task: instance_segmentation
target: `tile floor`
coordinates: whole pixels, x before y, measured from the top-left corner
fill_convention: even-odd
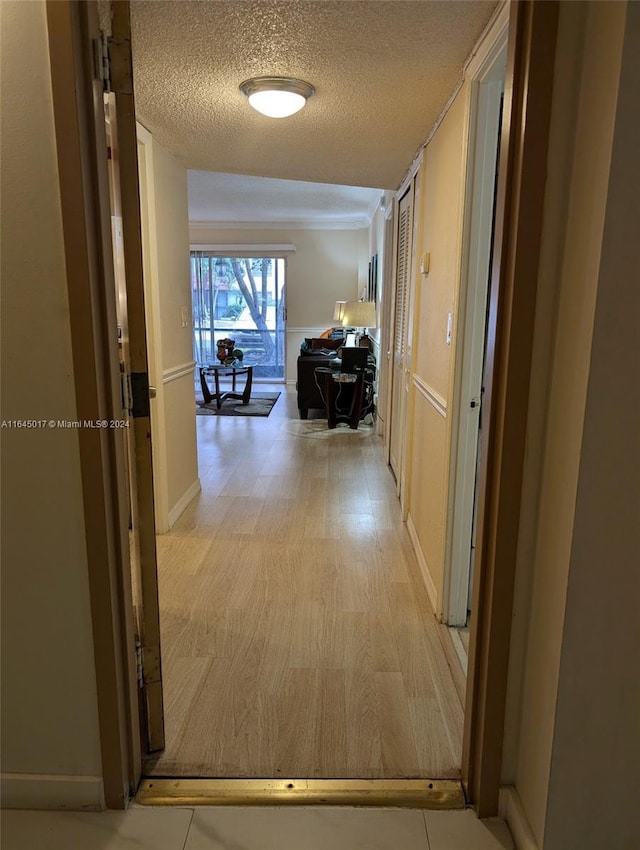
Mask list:
[[[96,813],[5,811],[1,812],[0,843],[2,850],[513,850],[514,846],[506,825],[498,820],[478,821],[472,811],[441,812],[398,809],[315,807],[292,807],[149,808],[133,806],[128,811]]]

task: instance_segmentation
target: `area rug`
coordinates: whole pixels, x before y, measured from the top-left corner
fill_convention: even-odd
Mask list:
[[[362,421],[360,422],[357,430],[352,429],[346,424],[340,424],[334,429],[329,429],[326,420],[319,419],[309,420],[298,420],[290,419],[284,425],[282,429],[293,436],[316,439],[327,439],[348,437],[355,438],[365,438],[375,434],[375,426],[371,425],[367,425]]]
[[[197,400],[196,415],[231,416],[245,417],[249,416],[268,417],[281,393],[252,392],[250,402],[245,406],[239,399],[225,399],[219,410],[215,401],[205,404],[201,399]]]

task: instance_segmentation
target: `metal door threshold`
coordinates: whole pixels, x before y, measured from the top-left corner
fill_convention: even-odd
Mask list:
[[[151,777],[141,781],[135,801],[143,805],[209,806],[230,805],[321,805],[402,807],[443,810],[464,808],[465,800],[461,784],[458,780],[401,779],[395,780],[375,779],[188,779]]]

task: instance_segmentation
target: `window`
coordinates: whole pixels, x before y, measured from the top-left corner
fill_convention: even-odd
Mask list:
[[[285,259],[275,257],[229,257],[206,251],[191,251],[191,281],[193,316],[194,358],[198,364],[217,363],[217,340],[227,338],[234,339],[235,347],[243,352],[243,363],[254,366],[254,377],[282,381],[285,374],[284,336],[286,315],[285,304]]]

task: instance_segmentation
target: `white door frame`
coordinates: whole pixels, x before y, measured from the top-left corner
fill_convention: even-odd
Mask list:
[[[137,134],[140,188],[141,226],[143,253],[143,273],[149,366],[149,381],[157,393],[150,406],[154,453],[153,458],[154,492],[156,531],[161,534],[168,532],[171,526],[169,505],[163,370],[160,331],[161,327],[158,282],[159,275],[156,238],[155,191],[152,135],[138,122],[136,128]]]
[[[472,550],[472,532],[475,498],[479,427],[487,302],[488,296],[500,112],[505,73],[508,30],[508,16],[506,12],[498,18],[486,48],[476,54],[466,70],[470,79],[469,136],[459,311],[460,344],[457,349],[452,412],[452,433],[447,520],[442,620],[450,626],[465,626],[467,617]]]

